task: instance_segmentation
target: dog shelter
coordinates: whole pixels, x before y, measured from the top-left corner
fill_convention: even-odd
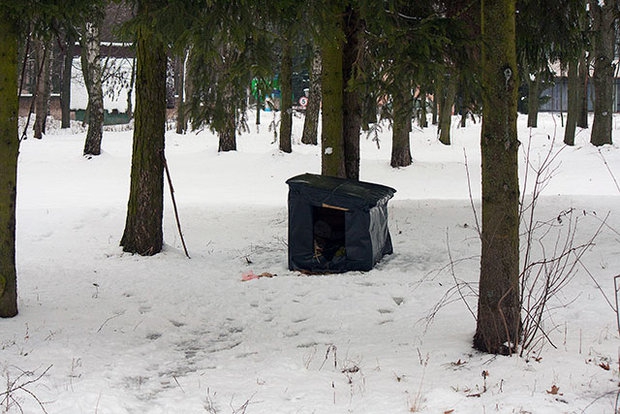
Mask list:
[[[285,182],[289,185],[288,205],[289,215],[288,250],[289,269],[312,273],[336,273],[350,271],[368,271],[387,254],[391,254],[393,250],[388,224],[388,215],[387,204],[397,190],[387,186],[371,183],[306,173],[291,178]]]

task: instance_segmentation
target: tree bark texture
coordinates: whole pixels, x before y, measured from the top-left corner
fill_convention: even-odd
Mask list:
[[[613,2],[607,2],[602,6],[599,1],[590,0],[590,9],[592,14],[594,37],[594,71],[592,79],[595,93],[594,116],[590,141],[594,146],[600,146],[612,143],[613,94],[614,82],[614,74],[613,67],[615,34],[614,25],[614,13]]]
[[[405,167],[412,164],[412,159],[410,147],[410,138],[412,114],[413,107],[411,90],[409,86],[403,84],[403,88],[394,92],[392,96],[393,110],[392,144],[391,161],[390,165],[394,168]]]
[[[325,41],[322,47],[323,68],[322,77],[322,89],[323,95],[321,143],[322,147],[321,168],[322,175],[335,176],[345,178],[343,130],[343,63],[342,42],[337,39],[332,39],[329,41]],[[341,27],[340,18],[337,24]]]
[[[34,97],[35,101],[35,109],[34,138],[41,139],[45,131],[47,117],[49,110],[49,104],[51,88],[50,87],[51,50],[52,46],[51,42],[45,42],[40,39],[35,39],[36,68],[38,72],[37,74],[36,89]]]
[[[104,113],[104,107],[102,81],[103,71],[100,50],[100,20],[86,23],[81,41],[81,59],[85,82],[88,95],[88,128],[83,153],[86,156],[96,156],[101,154],[101,146],[103,133]]]
[[[316,145],[318,144],[318,132],[319,118],[321,103],[321,79],[322,63],[320,49],[315,47],[310,76],[310,86],[309,90],[308,103],[306,107],[303,130],[301,142],[305,144]]]
[[[222,128],[217,131],[218,133],[219,141],[218,152],[236,151],[236,127],[237,123],[236,114],[236,108],[234,104],[234,98],[230,87],[222,92],[222,104],[224,120],[223,119]]]
[[[582,88],[579,79],[578,71],[579,61],[576,59],[569,62],[568,69],[568,95],[567,100],[568,104],[566,124],[564,138],[563,140],[566,145],[573,146],[575,145],[575,136],[577,123],[580,107]]]
[[[61,128],[64,129],[70,128],[70,110],[71,88],[71,80],[74,45],[74,38],[69,32],[65,36],[65,48],[63,56],[63,61],[61,83],[60,99],[61,105]]]
[[[477,324],[473,347],[484,352],[499,354],[508,354],[514,351],[520,338],[519,259],[519,218],[518,143],[516,126],[517,110],[517,72],[515,40],[515,16],[516,0],[482,0],[482,61],[483,117],[481,142],[482,174],[482,209],[481,260]]]
[[[18,73],[17,69],[18,39],[17,29],[9,17],[0,10],[0,317],[4,318],[16,316],[18,312],[17,301],[17,276],[15,256],[17,167],[19,146],[18,133],[18,98],[17,89]]]
[[[361,99],[357,84],[359,70],[358,66],[363,54],[363,42],[362,37],[364,30],[364,23],[355,7],[348,5],[344,17],[344,31],[346,38],[343,48],[343,122],[345,161],[345,174],[347,179],[359,180],[360,166],[360,136],[362,120],[362,110]]]
[[[279,148],[281,152],[292,153],[292,94],[292,40],[286,35],[282,40],[282,55],[280,75],[281,100],[280,107],[280,115]]]
[[[438,126],[439,134],[439,140],[443,145],[451,145],[451,132],[452,110],[456,95],[456,77],[454,73],[450,72],[450,73],[445,74],[439,85],[439,100],[438,104],[439,108],[439,122]]]
[[[164,169],[163,158],[166,115],[166,50],[162,41],[145,27],[138,27],[136,51],[137,61],[135,126],[134,131],[130,191],[125,229],[120,243],[124,251],[144,255],[154,255],[161,251],[163,244],[162,220],[163,216],[163,175]],[[148,7],[150,3],[145,0],[138,4],[138,14],[148,17]]]

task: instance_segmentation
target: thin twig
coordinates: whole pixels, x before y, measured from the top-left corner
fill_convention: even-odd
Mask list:
[[[183,235],[182,231],[175,198],[174,194],[174,190],[169,169],[163,149],[161,155],[166,174],[172,200],[175,218],[180,238],[185,254],[188,259],[191,259],[190,255],[189,255]]]
[[[618,190],[619,193],[620,191],[620,185],[616,179],[616,178],[609,165],[607,162],[606,158],[604,156],[601,151],[601,149],[598,149],[598,152],[602,159],[604,163],[604,164],[608,171],[615,185]]]
[[[98,334],[109,321],[118,317],[124,314],[126,312],[124,311],[120,312],[118,312],[114,315],[108,318],[102,323],[97,331]]]
[[[471,183],[471,179],[468,166],[468,160],[466,150],[467,149],[463,148],[464,157],[467,180],[468,186],[469,198],[470,202],[474,215],[475,224],[477,233],[481,238],[481,227],[478,220],[478,215],[475,206],[473,198]]]
[[[454,263],[451,252],[448,229],[446,229],[446,240],[448,255],[450,262],[450,271],[459,295],[461,299],[474,319],[477,320],[476,314],[475,314],[466,300],[461,290],[461,288],[456,276],[454,268]]]

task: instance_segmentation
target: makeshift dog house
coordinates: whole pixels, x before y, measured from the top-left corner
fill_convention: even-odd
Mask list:
[[[368,271],[385,255],[394,252],[388,227],[388,216],[387,203],[397,191],[392,188],[377,184],[311,174],[302,174],[285,181],[289,186],[288,206],[289,212],[288,255],[289,269],[315,273],[335,273],[355,270]]]

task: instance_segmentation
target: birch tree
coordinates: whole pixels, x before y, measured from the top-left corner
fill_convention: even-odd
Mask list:
[[[102,83],[103,69],[101,60],[100,39],[100,30],[103,19],[103,12],[97,12],[83,25],[82,34],[80,41],[81,47],[81,58],[82,70],[88,97],[88,129],[83,152],[84,156],[95,156],[100,155],[103,133],[104,111],[103,92]]]

